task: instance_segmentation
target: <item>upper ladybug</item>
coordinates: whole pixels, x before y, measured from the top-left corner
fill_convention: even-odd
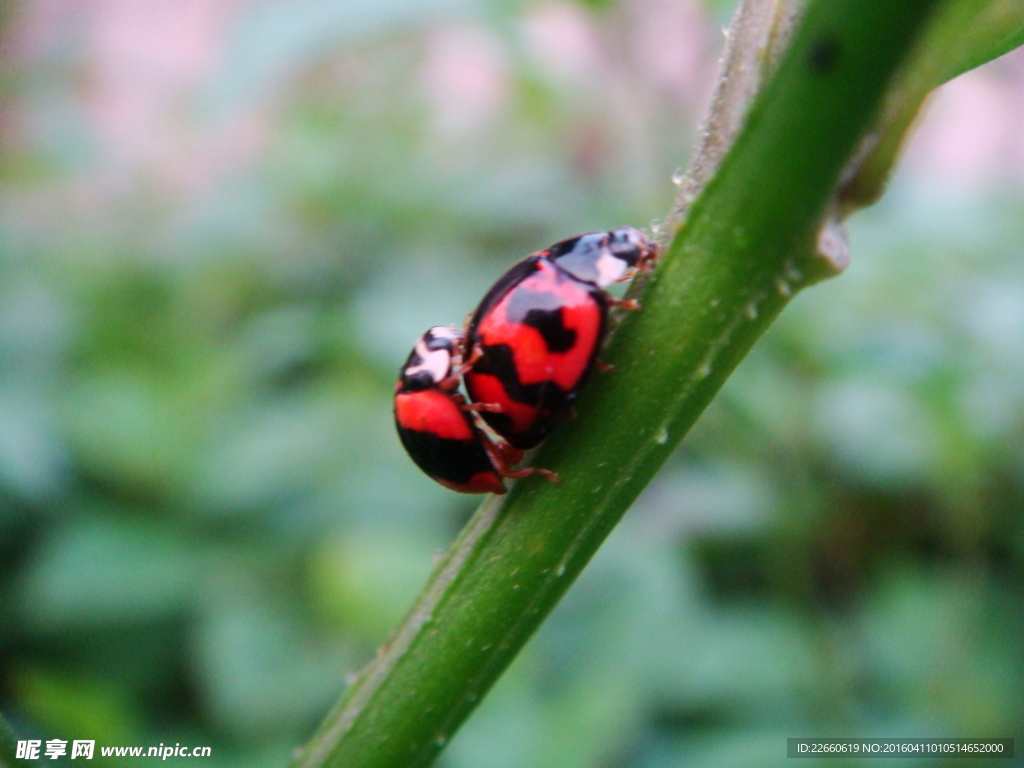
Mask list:
[[[468,326],[469,369],[463,374],[471,401],[497,407],[480,412],[486,423],[516,448],[526,450],[538,444],[567,412],[589,374],[606,333],[608,308],[619,304],[635,308],[636,303],[616,300],[603,289],[629,276],[655,259],[656,249],[645,234],[628,226],[608,232],[587,233],[558,243],[517,263],[493,285],[473,315]]]

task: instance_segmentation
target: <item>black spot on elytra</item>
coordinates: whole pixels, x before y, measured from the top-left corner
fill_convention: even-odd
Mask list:
[[[840,56],[841,48],[838,38],[834,35],[829,34],[820,38],[812,44],[808,53],[808,61],[812,69],[816,72],[824,74],[835,68]]]
[[[576,392],[566,393],[553,380],[527,385],[520,382],[511,349],[506,344],[483,346],[483,356],[474,366],[474,372],[493,375],[502,383],[506,393],[511,400],[538,408],[540,413],[536,421],[524,432],[513,432],[511,419],[504,413],[480,412],[484,420],[515,447],[525,450],[538,445],[561,418],[576,396]],[[470,379],[467,383],[471,396],[475,400]]]
[[[474,372],[494,375],[502,383],[508,396],[514,401],[545,409],[558,406],[565,402],[567,396],[555,382],[549,381],[528,385],[520,382],[512,350],[507,344],[498,344],[483,346],[483,357],[473,365]],[[485,419],[491,414],[487,412],[481,412]]]
[[[507,309],[508,319],[512,322],[525,324],[538,330],[550,351],[559,353],[568,351],[575,344],[577,335],[575,331],[564,326],[562,310],[562,299],[557,295],[541,291],[530,291],[520,287],[511,294]]]
[[[543,290],[532,290],[522,283],[535,271],[545,268],[550,273],[544,277],[552,279],[567,293],[569,286],[580,292],[580,297],[589,296],[600,311],[600,327],[595,347],[590,352],[591,362],[604,335],[607,309],[604,291],[575,278],[557,265],[542,261],[544,257],[532,257],[511,270],[489,292],[478,308],[470,325],[470,348],[480,346],[483,355],[473,366],[473,373],[492,375],[500,382],[510,400],[536,408],[538,412],[532,424],[522,432],[513,432],[511,419],[504,413],[481,412],[481,417],[513,446],[525,450],[536,446],[566,414],[589,373],[589,362],[568,392],[551,380],[528,385],[520,382],[512,351],[507,344],[484,344],[477,330],[480,319],[485,317],[507,295],[506,316],[509,322],[525,324],[537,329],[545,340],[547,348],[553,352],[565,352],[579,342],[576,331],[565,327],[562,314],[566,296]],[[483,403],[474,390],[471,374],[466,380],[471,400]],[[565,242],[565,247],[572,250],[578,247],[581,237]]]
[[[544,340],[549,351],[557,353],[563,353],[572,349],[576,341],[577,335],[576,331],[565,327],[563,320],[563,310],[560,308],[555,311],[533,309],[528,312],[523,322],[527,325],[537,329]]]

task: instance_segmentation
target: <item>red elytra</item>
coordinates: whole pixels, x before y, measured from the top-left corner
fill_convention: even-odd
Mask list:
[[[521,261],[498,280],[480,303],[468,326],[468,344],[473,362],[463,376],[472,402],[495,406],[495,411],[480,413],[486,423],[515,447],[525,450],[539,444],[570,408],[593,367],[605,335],[609,307],[633,302],[618,302],[603,289],[645,267],[656,257],[656,249],[642,232],[626,227],[608,232],[589,233],[556,244]]]

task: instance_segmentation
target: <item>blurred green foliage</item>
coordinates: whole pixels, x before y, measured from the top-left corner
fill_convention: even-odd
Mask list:
[[[222,15],[148,27],[111,3],[96,3],[82,28],[24,7],[5,18],[0,141],[0,708],[25,737],[97,740],[102,745],[211,744],[211,765],[280,766],[397,622],[475,502],[432,485],[403,454],[390,422],[392,376],[417,335],[433,323],[458,323],[506,265],[539,246],[584,229],[646,223],[669,208],[672,169],[682,164],[713,68],[721,3],[676,12],[656,2],[517,5],[480,1],[307,2],[222,6]],[[1024,198],[1018,188],[956,192],[905,174],[881,205],[852,221],[853,264],[846,275],[801,296],[751,356],[552,617],[441,758],[447,768],[782,765],[787,736],[1018,736],[1024,716],[1024,332]],[[653,57],[652,32],[663,27],[696,52],[692,60]],[[161,55],[199,39],[210,50],[160,71]],[[149,35],[150,53],[130,46],[142,29]]]

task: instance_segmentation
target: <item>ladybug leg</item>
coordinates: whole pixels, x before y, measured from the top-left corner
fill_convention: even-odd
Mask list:
[[[659,254],[656,246],[652,245],[641,256],[635,267],[629,270],[615,282],[625,282],[631,280],[639,273],[649,274],[654,270]]]
[[[653,270],[661,254],[660,249],[657,243],[649,241],[646,247],[642,252],[637,264],[638,270],[648,273]]]
[[[478,346],[474,346],[472,350],[471,349],[468,356],[463,360],[462,365],[463,370],[467,369],[473,366],[476,362],[480,360],[483,355],[482,347]]]
[[[470,337],[470,327],[475,313],[468,313],[463,320],[462,337],[461,342],[463,354],[465,358],[466,351],[465,346],[469,343]],[[477,352],[477,359],[482,352],[483,351]]]
[[[502,440],[495,440],[481,430],[480,437],[493,467],[500,477],[506,477],[512,466],[521,461],[523,454],[521,450]]]
[[[493,440],[485,435],[483,441],[493,466],[498,475],[503,478],[518,479],[536,475],[540,475],[554,483],[559,483],[560,479],[557,474],[546,469],[530,467],[517,470],[510,468],[523,459],[523,451],[504,441]]]
[[[643,266],[638,266],[628,270],[624,273],[622,277],[618,278],[615,282],[626,282],[634,278],[638,272],[643,270]]]
[[[480,357],[479,353],[467,360],[465,350],[466,334],[457,330],[454,326],[448,326],[457,337],[457,347],[458,351],[448,375],[437,382],[436,386],[440,389],[447,392],[454,392],[457,388],[464,373]]]
[[[491,441],[491,447],[493,450],[493,456],[498,460],[499,466],[496,467],[500,474],[510,471],[510,468],[521,461],[523,457],[523,451],[513,446],[505,441]]]
[[[473,366],[483,355],[482,347],[477,346],[472,349],[467,357],[457,366],[453,370],[449,377],[445,378],[445,382],[451,379],[457,380],[463,376],[466,371],[470,370]]]
[[[468,412],[478,412],[482,411],[499,413],[502,412],[502,408],[499,404],[487,403],[467,403],[465,397],[460,392],[452,392],[450,396],[460,410]]]
[[[437,382],[436,387],[446,392],[448,391],[455,390],[458,386],[460,378],[459,374],[454,373]]]
[[[599,359],[595,359],[594,362],[595,367],[602,373],[611,372],[616,371],[616,365],[605,362]]]
[[[481,411],[495,413],[502,413],[502,406],[494,403],[465,403],[459,406],[464,411]]]
[[[620,299],[610,298],[608,303],[612,306],[632,311],[641,310],[641,305],[634,299]]]
[[[513,479],[523,478],[534,475],[539,475],[551,482],[555,484],[560,484],[560,479],[557,473],[551,471],[546,469],[531,467],[517,470],[506,470],[501,476]]]

